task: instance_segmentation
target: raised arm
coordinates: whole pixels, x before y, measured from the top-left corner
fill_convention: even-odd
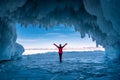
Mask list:
[[[59,48],[55,43],[53,44],[58,48]]]
[[[67,44],[66,42],[63,46],[63,49]]]

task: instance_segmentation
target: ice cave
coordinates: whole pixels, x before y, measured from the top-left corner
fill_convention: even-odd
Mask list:
[[[74,26],[75,30],[80,32],[82,38],[84,38],[87,33],[92,39],[96,41],[96,45],[100,45],[104,47],[105,49],[105,57],[107,61],[120,62],[120,15],[120,4],[120,0],[0,0],[0,61],[5,60],[16,59],[20,57],[24,51],[24,50],[23,46],[16,42],[17,37],[15,24],[18,23],[27,27],[27,25],[31,24],[35,27],[36,26],[42,27],[49,28],[54,25],[62,24],[68,26]]]

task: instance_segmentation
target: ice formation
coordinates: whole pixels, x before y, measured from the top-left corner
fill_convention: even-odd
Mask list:
[[[5,60],[16,59],[20,58],[22,53],[23,53],[24,49],[22,46],[17,43],[16,42],[17,35],[16,34],[16,30],[15,26],[12,25],[14,24],[9,23],[11,24],[8,24],[9,22],[5,20],[0,19],[0,60]]]
[[[120,17],[120,8],[119,10],[120,4],[119,6],[120,1],[118,0],[74,0],[4,0],[0,1],[0,19],[3,19],[3,22],[0,23],[4,23],[4,19],[8,21],[8,20],[11,21],[7,24],[9,25],[17,23],[24,25],[24,26],[29,24],[36,25],[40,27],[42,26],[46,28],[48,28],[54,25],[61,24],[63,24],[69,26],[74,26],[76,31],[79,31],[83,39],[85,36],[85,34],[88,34],[95,42],[96,40],[96,45],[101,45],[105,48],[105,52],[107,60],[117,61],[120,62]],[[2,25],[1,26],[0,30],[1,30],[0,34],[3,34],[2,32],[6,33],[6,34],[10,32],[11,34],[11,38],[10,36],[9,40],[5,37],[5,40],[6,42],[0,42],[0,49],[3,51],[0,55],[4,53],[4,56],[8,56],[9,55],[8,50],[12,50],[11,51],[14,49],[7,49],[7,47],[8,46],[15,44],[15,39],[13,39],[13,35],[15,35],[15,32],[14,34],[12,33],[16,30],[12,30],[15,27],[11,26],[11,30],[11,31],[8,30],[6,26]],[[1,47],[4,44],[8,44],[3,47],[6,47],[6,48],[2,49]],[[6,27],[7,30],[3,31],[3,27]],[[7,39],[9,42],[9,44],[5,43],[7,42]],[[4,36],[2,35],[2,39],[0,41],[2,40]],[[19,49],[20,53],[22,52]],[[14,46],[10,47],[11,48]]]

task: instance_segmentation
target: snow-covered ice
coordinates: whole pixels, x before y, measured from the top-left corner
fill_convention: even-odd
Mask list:
[[[120,65],[109,65],[108,67],[108,64],[104,63],[104,52],[100,51],[89,51],[87,52],[65,52],[63,55],[63,62],[61,63],[59,62],[59,58],[57,53],[55,52],[50,52],[43,54],[25,55],[24,55],[22,59],[15,61],[11,61],[1,62],[0,65],[0,80],[120,80]]]

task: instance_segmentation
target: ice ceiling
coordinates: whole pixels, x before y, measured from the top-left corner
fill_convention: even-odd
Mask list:
[[[24,48],[16,42],[16,38],[17,38],[16,34],[15,25],[17,23],[27,26],[29,24],[36,25],[41,27],[42,26],[46,28],[48,28],[54,25],[63,24],[67,26],[74,26],[76,31],[79,31],[81,35],[82,38],[84,38],[86,33],[87,34],[94,40],[95,40],[97,45],[102,45],[105,49],[105,56],[107,59],[108,60],[116,61],[120,62],[120,8],[120,0],[0,0],[0,52],[1,50],[0,56],[0,60],[4,60],[14,58],[12,59],[16,58],[15,59],[21,55],[24,50]]]

